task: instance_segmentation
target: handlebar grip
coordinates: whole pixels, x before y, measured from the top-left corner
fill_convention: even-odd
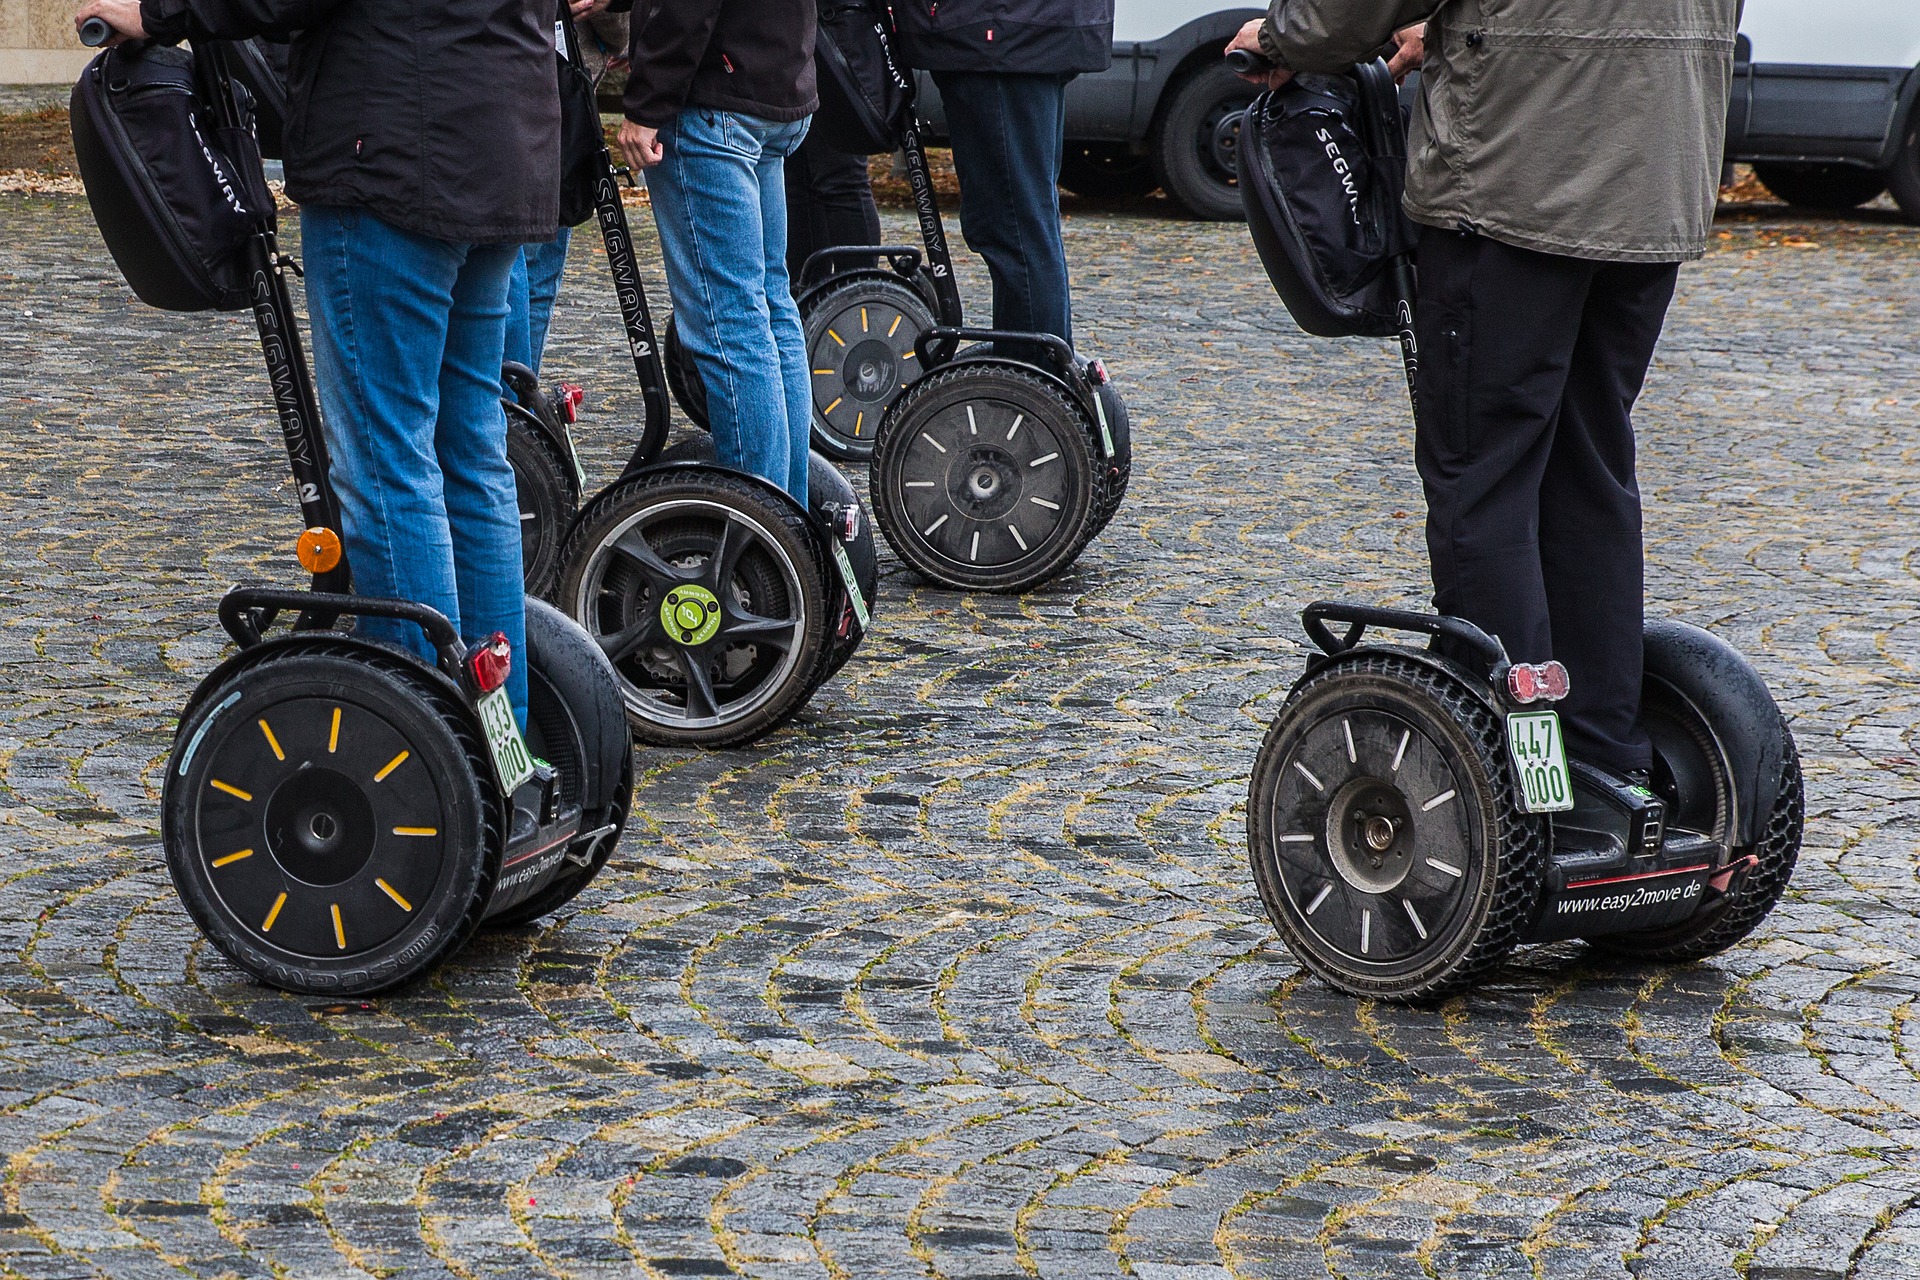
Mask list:
[[[1275,64],[1269,59],[1255,51],[1244,49],[1234,49],[1225,53],[1225,59],[1230,68],[1237,74],[1258,74],[1275,70]]]
[[[103,19],[97,16],[88,18],[79,28],[79,38],[82,44],[88,47],[101,47],[114,35],[114,29]]]

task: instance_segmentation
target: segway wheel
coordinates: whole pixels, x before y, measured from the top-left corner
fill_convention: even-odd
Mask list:
[[[694,359],[679,336],[675,319],[669,317],[662,340],[662,360],[671,394],[691,423],[700,430],[710,430],[706,388]]]
[[[607,489],[583,510],[566,549],[559,596],[612,662],[634,735],[653,744],[715,746],[742,744],[766,733],[802,706],[822,678],[822,651],[827,642],[825,571],[811,522],[791,500],[745,477],[696,468],[676,467],[643,474]]]
[[[1106,475],[1102,504],[1096,512],[1094,536],[1102,532],[1119,509],[1130,483],[1132,452],[1130,417],[1123,399],[1110,382],[1097,386],[1094,391],[1114,445],[1113,457],[1106,457],[1104,448],[1100,450],[1100,463]]]
[[[449,682],[399,656],[336,639],[282,642],[254,662],[226,665],[208,678],[182,719],[168,763],[162,801],[164,848],[173,882],[195,923],[220,952],[263,983],[301,993],[364,994],[404,983],[431,969],[469,937],[488,903],[501,862],[503,808],[476,725]]]
[[[577,488],[568,463],[537,431],[509,412],[507,419],[507,455],[514,475],[522,541],[524,587],[528,593],[541,597],[550,591],[558,571],[561,547],[578,502]]]
[[[956,589],[1018,592],[1045,582],[1073,562],[1097,529],[1097,514],[1109,503],[1106,479],[1088,417],[1065,392],[1045,378],[1016,366],[984,362],[958,364],[922,379],[902,394],[884,419],[876,439],[871,474],[871,497],[882,531],[899,557],[927,579]]]
[[[567,871],[529,898],[487,918],[489,925],[520,926],[560,909],[586,888],[605,866],[619,840],[631,808],[634,753],[616,677],[601,649],[578,624],[543,602],[529,598],[525,611],[529,673],[527,743],[532,755],[554,766],[560,775],[562,805],[581,807],[580,834],[566,853]]]
[[[810,300],[803,318],[814,406],[812,433],[816,448],[839,460],[865,460],[873,453],[874,439],[887,407],[920,373],[914,345],[921,334],[935,325],[934,315],[922,295],[903,281],[868,274],[827,286]]]
[[[1296,690],[1266,735],[1252,775],[1247,816],[1252,867],[1258,893],[1279,935],[1303,966],[1347,994],[1402,1000],[1430,999],[1461,990],[1500,964],[1516,945],[1536,903],[1550,847],[1545,820],[1525,814],[1506,759],[1501,721],[1462,681],[1420,661],[1373,650],[1332,663]]]
[[[1590,945],[1624,958],[1672,964],[1700,960],[1727,950],[1757,928],[1784,894],[1796,864],[1803,833],[1805,795],[1796,744],[1783,718],[1780,725],[1785,767],[1764,831],[1754,845],[1733,851],[1738,858],[1751,854],[1756,860],[1732,891],[1689,918],[1661,928],[1588,938]],[[1654,742],[1653,790],[1668,802],[1668,825],[1723,839],[1731,821],[1734,790],[1710,728],[1690,702],[1650,680],[1643,691],[1642,720]]]

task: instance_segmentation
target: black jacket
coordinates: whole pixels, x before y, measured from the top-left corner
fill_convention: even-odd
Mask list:
[[[737,112],[780,124],[806,118],[819,108],[813,59],[817,19],[815,0],[637,0],[631,23],[631,65],[622,105],[627,118],[652,128],[664,127],[688,107]]]
[[[507,243],[550,240],[559,222],[559,106],[553,43],[555,0],[141,0],[142,19],[152,37],[163,40],[263,35],[290,39],[288,118],[284,141],[288,196],[295,202],[361,208],[407,231],[453,241]]]
[[[891,0],[901,51],[909,65],[923,70],[1061,74],[1101,71],[1110,66],[1115,0]]]

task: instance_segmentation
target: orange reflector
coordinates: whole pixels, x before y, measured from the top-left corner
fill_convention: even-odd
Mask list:
[[[299,562],[309,573],[319,574],[331,571],[341,563],[342,547],[339,535],[332,529],[322,526],[306,528],[299,536],[296,543],[296,552]]]

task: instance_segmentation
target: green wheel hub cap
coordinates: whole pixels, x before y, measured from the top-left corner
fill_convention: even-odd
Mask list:
[[[669,591],[662,602],[659,615],[663,627],[671,639],[683,645],[692,646],[704,643],[712,638],[718,630],[721,622],[720,604],[714,594],[703,586],[689,584],[679,586]]]

